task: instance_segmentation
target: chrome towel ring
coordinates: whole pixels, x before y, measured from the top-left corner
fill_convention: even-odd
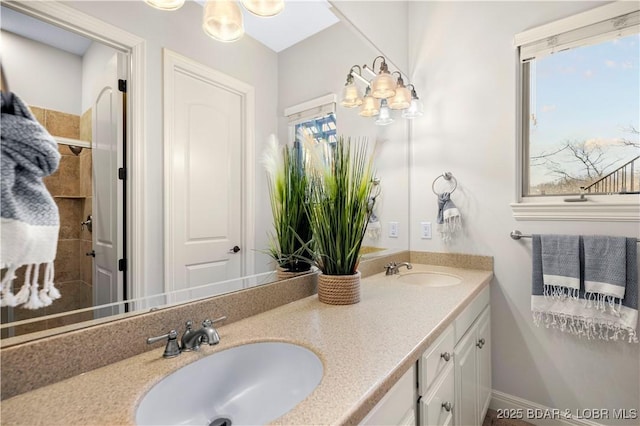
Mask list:
[[[435,185],[438,180],[442,178],[446,181],[453,181],[454,188],[447,192],[452,193],[453,193],[457,187],[457,180],[453,176],[451,172],[444,172],[444,173],[440,175],[435,178],[432,184],[432,190],[435,195],[440,195],[435,189]]]

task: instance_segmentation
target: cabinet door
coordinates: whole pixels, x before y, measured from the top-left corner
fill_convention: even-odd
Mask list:
[[[492,387],[491,378],[491,343],[490,320],[490,308],[487,307],[477,322],[476,341],[477,375],[478,374],[478,423],[480,425],[485,416],[491,399],[491,391]]]
[[[469,426],[478,425],[477,390],[477,372],[476,353],[476,334],[474,329],[471,329],[460,341],[456,347],[454,353],[455,387],[455,402],[454,406],[455,412],[454,421],[456,425],[465,426]]]
[[[450,365],[442,374],[441,379],[436,382],[430,392],[420,402],[420,412],[421,410],[420,420],[421,426],[436,426],[453,425],[452,421],[455,407],[454,378],[454,368]]]

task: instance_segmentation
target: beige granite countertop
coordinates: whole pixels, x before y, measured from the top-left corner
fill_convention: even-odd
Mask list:
[[[315,352],[323,362],[324,373],[321,383],[306,399],[288,413],[276,420],[273,424],[354,424],[361,420],[386,392],[410,367],[441,332],[491,280],[492,272],[439,266],[415,265],[413,271],[426,270],[458,275],[463,279],[462,284],[446,287],[430,287],[404,283],[395,276],[373,275],[362,280],[361,303],[347,306],[333,306],[320,303],[315,295],[219,328],[221,343],[214,347],[205,346],[198,352],[189,352],[172,359],[162,359],[163,345],[143,354],[1,401],[1,424],[99,425],[134,424],[136,407],[141,397],[164,376],[180,367],[215,352],[246,343],[264,341],[286,341],[304,346]]]

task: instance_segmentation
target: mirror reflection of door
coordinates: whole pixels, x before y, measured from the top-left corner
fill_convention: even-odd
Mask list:
[[[243,281],[236,279],[246,274],[246,247],[243,241],[243,216],[247,214],[242,197],[249,183],[243,181],[243,165],[242,156],[248,146],[247,117],[253,107],[247,101],[247,91],[252,93],[253,88],[233,78],[166,49],[164,53],[165,138],[167,215],[165,233],[167,237],[166,250],[166,291],[189,290],[174,294],[174,302],[224,293],[243,288]]]
[[[93,273],[93,305],[97,306],[125,300],[124,281],[124,272],[119,270],[119,259],[123,259],[123,212],[121,200],[123,199],[123,188],[117,172],[122,166],[123,154],[123,95],[118,86],[118,59],[123,62],[122,54],[113,54],[100,74],[96,77],[94,88],[92,149],[93,147],[93,193],[93,218],[96,222],[93,228],[93,250],[95,254]],[[101,317],[118,313],[118,307],[98,309],[95,316]]]
[[[45,321],[20,324],[2,329],[2,337],[10,337],[84,321],[119,312],[112,307],[95,313],[90,309],[95,303],[118,302],[125,297],[123,274],[118,268],[118,260],[123,258],[123,182],[118,179],[118,168],[122,166],[123,139],[123,95],[118,89],[118,72],[124,73],[128,57],[113,48],[2,6],[2,62],[12,90],[27,103],[38,120],[58,142],[61,159],[58,171],[43,181],[56,202],[60,215],[60,228],[55,266],[55,284],[63,296],[49,306],[36,310],[2,307],[2,324],[83,309],[87,310],[73,315],[50,317]],[[23,283],[23,268],[19,269],[14,287]]]

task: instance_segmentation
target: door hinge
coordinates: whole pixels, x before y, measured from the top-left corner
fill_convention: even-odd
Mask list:
[[[123,79],[119,79],[118,82],[118,90],[124,93],[128,92],[127,91],[127,81]]]
[[[118,178],[121,180],[126,180],[127,178],[127,169],[125,168],[119,168],[118,171]]]
[[[127,271],[128,265],[127,259],[119,259],[118,264],[118,270],[121,271]]]

